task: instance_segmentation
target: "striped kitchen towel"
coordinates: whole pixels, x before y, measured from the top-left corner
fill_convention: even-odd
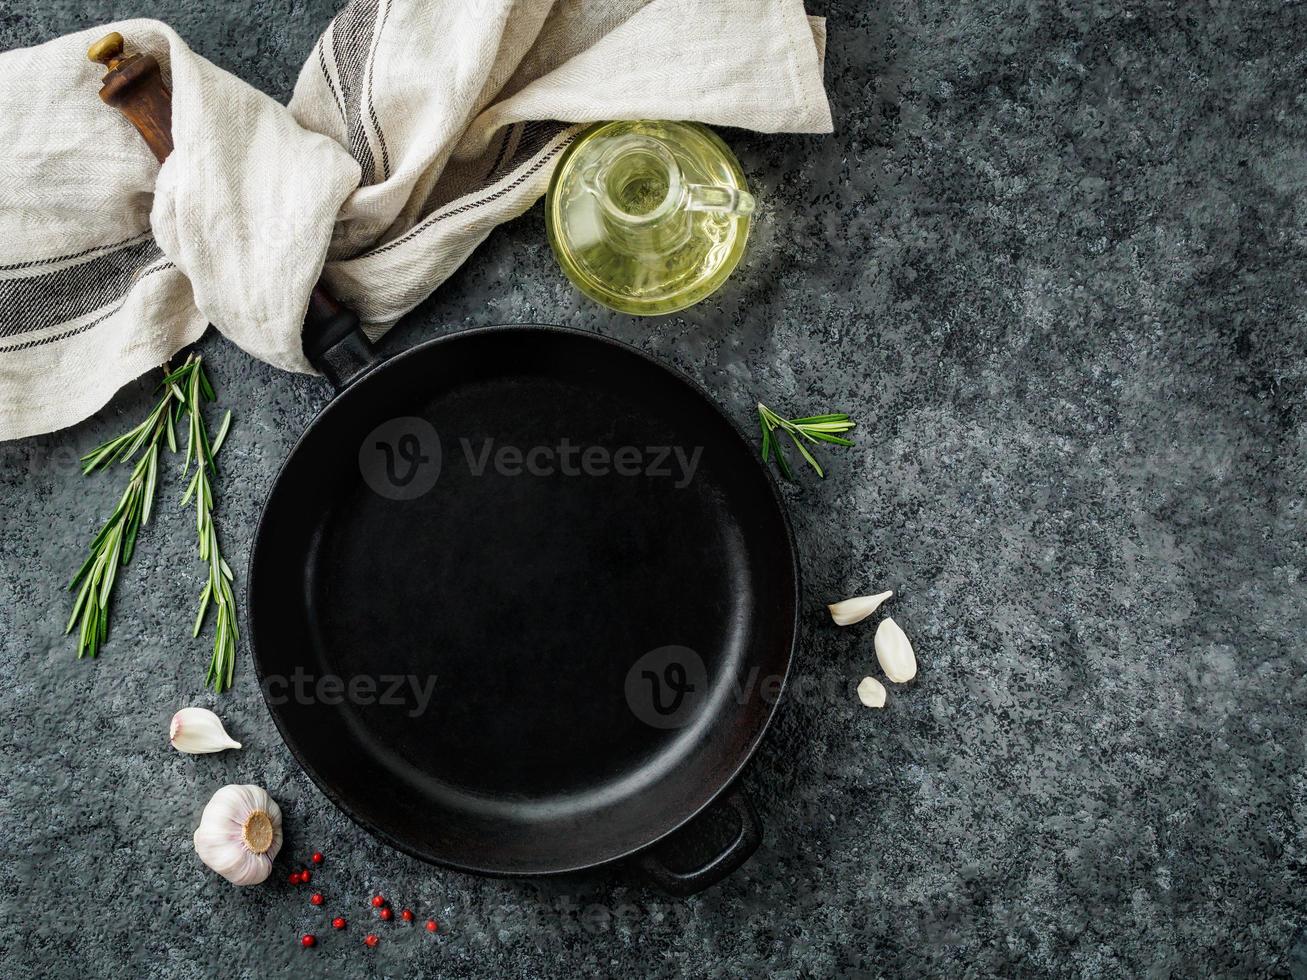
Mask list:
[[[168,359],[212,324],[248,353],[287,370],[310,371],[299,343],[310,288],[320,275],[363,319],[374,338],[444,281],[495,226],[524,212],[543,193],[559,155],[586,122],[624,118],[684,119],[769,132],[830,132],[831,117],[822,81],[824,24],[805,15],[801,0],[354,0],[336,16],[310,54],[286,107],[197,55],[167,26],[147,19],[115,23],[0,56],[0,276],[0,440],[50,431],[78,422],[105,404],[117,388]],[[131,50],[156,55],[172,88],[174,152],[161,169],[129,122],[96,98],[103,69],[86,60],[87,47],[110,30],[122,32]]]

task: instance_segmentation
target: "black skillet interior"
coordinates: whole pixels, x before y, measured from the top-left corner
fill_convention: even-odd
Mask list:
[[[492,874],[541,874],[585,868],[632,854],[681,826],[729,784],[750,756],[770,717],[776,681],[787,674],[795,632],[797,573],[789,529],[775,490],[751,446],[700,390],[647,356],[593,335],[551,328],[511,327],[471,331],[429,343],[390,361],[346,390],[318,417],[288,459],[265,509],[250,566],[250,624],[257,666],[275,720],[292,751],[326,794],[363,826],[410,854],[461,869]]]

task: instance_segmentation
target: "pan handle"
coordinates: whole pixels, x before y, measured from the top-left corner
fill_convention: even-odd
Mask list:
[[[306,358],[332,385],[338,393],[380,363],[376,353],[363,331],[357,314],[343,305],[318,284],[311,292],[302,334],[302,344]]]
[[[709,808],[721,807],[730,809],[739,818],[739,830],[717,855],[698,868],[688,871],[679,871],[669,868],[652,849],[637,858],[637,865],[643,874],[655,885],[672,896],[683,897],[696,894],[720,882],[744,864],[760,845],[762,830],[756,811],[745,792],[735,785]],[[673,834],[672,840],[685,836],[700,837],[704,835],[704,813],[700,815]]]

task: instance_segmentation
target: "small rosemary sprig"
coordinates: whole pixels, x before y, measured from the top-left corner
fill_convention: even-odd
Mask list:
[[[175,426],[187,417],[188,439],[183,474],[188,473],[193,458],[197,469],[182,500],[183,506],[195,496],[200,557],[209,564],[209,579],[202,593],[192,636],[198,636],[211,599],[217,607],[217,631],[206,683],[220,692],[231,685],[238,636],[231,570],[221,556],[213,517],[214,497],[210,475],[216,472],[215,458],[230,428],[231,412],[226,413],[215,438],[210,441],[202,410],[203,403],[216,397],[198,355],[192,353],[181,367],[173,371],[165,364],[161,398],[147,418],[129,431],[102,444],[82,458],[83,475],[137,459],[130,480],[113,513],[91,543],[88,557],[69,585],[70,590],[80,587],[65,633],[71,632],[80,617],[78,656],[96,656],[108,636],[109,610],[119,568],[130,561],[140,528],[150,520],[157,485],[159,460],[164,442],[172,453],[177,451]]]
[[[215,608],[215,636],[205,684],[220,693],[231,685],[239,636],[235,601],[231,585],[233,573],[222,557],[213,514],[215,499],[210,475],[217,473],[216,458],[230,428],[231,412],[226,411],[216,436],[210,441],[203,413],[203,402],[215,400],[215,393],[198,358],[190,375],[172,374],[165,382],[178,387],[188,418],[188,434],[183,474],[188,471],[193,459],[195,471],[182,498],[183,507],[194,498],[199,557],[208,564],[208,579],[201,593],[192,635],[198,637],[211,602]]]
[[[826,474],[804,442],[816,444],[823,442],[846,446],[855,445],[852,441],[837,435],[855,428],[856,423],[843,413],[835,413],[785,420],[760,402],[757,406],[762,434],[762,458],[765,463],[770,462],[773,452],[780,470],[786,479],[792,479],[793,475],[776,434],[778,429],[787,435],[803,457],[822,479]]]

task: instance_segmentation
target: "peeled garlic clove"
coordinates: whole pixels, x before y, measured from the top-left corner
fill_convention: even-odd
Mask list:
[[[904,683],[911,680],[916,674],[916,660],[912,645],[903,631],[892,618],[886,617],[880,624],[875,635],[874,644],[878,661],[885,674],[893,683]]]
[[[873,677],[867,676],[858,684],[857,693],[860,700],[863,705],[870,708],[883,708],[886,702],[887,694],[885,687]]]
[[[212,753],[232,748],[241,749],[241,744],[231,739],[217,715],[210,710],[196,707],[188,707],[179,711],[173,716],[170,726],[170,742],[177,751],[192,754]]]
[[[255,785],[229,785],[218,790],[205,807],[198,827],[194,833],[194,848],[204,864],[238,886],[258,884],[267,878],[283,841],[281,809],[262,788]]]
[[[827,606],[836,625],[843,626],[855,624],[867,618],[885,601],[893,596],[892,590],[875,595],[851,598]]]

